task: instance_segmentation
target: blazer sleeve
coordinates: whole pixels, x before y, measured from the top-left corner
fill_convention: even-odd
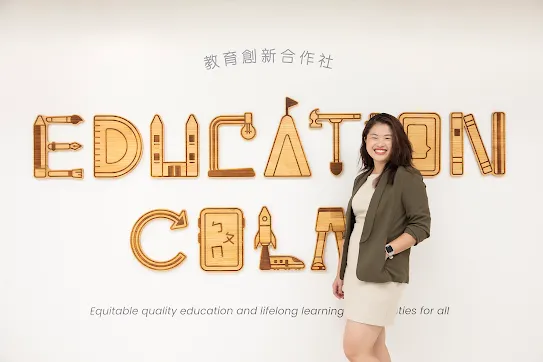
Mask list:
[[[416,169],[415,172],[406,172],[406,176],[403,183],[402,194],[402,202],[406,213],[407,223],[405,232],[411,235],[415,240],[415,245],[416,245],[430,236],[431,221],[431,217],[425,183],[424,183],[422,175]]]

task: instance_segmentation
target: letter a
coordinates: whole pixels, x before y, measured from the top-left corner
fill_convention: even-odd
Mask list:
[[[288,113],[289,108],[297,104],[297,102],[287,97],[286,100],[286,113],[282,118],[279,125],[271,152],[268,161],[264,175],[266,177],[308,177],[312,175],[293,119]]]

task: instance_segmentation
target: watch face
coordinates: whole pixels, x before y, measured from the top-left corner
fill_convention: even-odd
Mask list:
[[[389,253],[393,252],[393,248],[389,245],[386,246],[386,251]]]

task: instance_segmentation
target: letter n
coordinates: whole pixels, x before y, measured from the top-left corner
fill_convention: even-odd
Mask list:
[[[464,129],[465,129],[480,171],[482,175],[487,175],[491,174],[498,175],[504,175],[506,171],[506,156],[505,152],[506,148],[505,125],[505,113],[501,112],[494,112],[492,115],[492,153],[490,159],[478,128],[475,118],[471,113],[464,116],[462,112],[454,112],[450,114],[450,164],[452,176],[459,176],[464,174]]]

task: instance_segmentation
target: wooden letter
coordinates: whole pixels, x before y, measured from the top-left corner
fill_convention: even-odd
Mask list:
[[[129,121],[121,117],[115,116],[102,115],[94,117],[94,175],[98,178],[108,178],[119,177],[125,175],[134,169],[140,161],[142,154],[142,139],[140,134],[136,127]]]

